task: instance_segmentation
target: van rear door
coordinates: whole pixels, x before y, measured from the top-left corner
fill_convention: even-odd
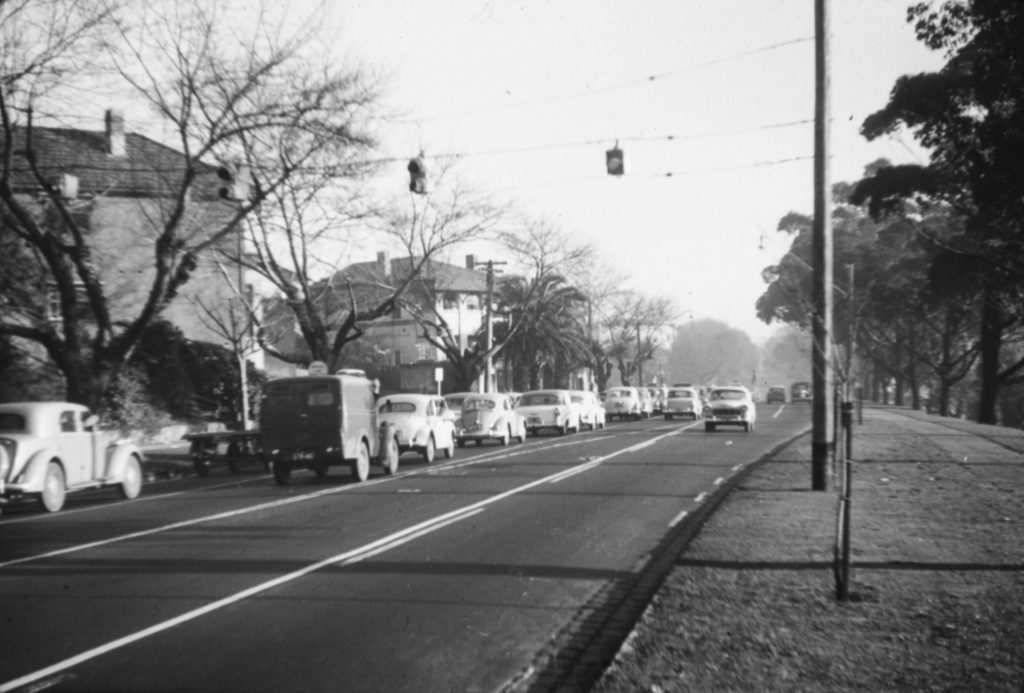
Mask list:
[[[307,451],[313,452],[331,448],[338,450],[341,444],[342,402],[340,395],[340,381],[333,377],[305,377],[274,381],[267,384],[260,417],[260,434],[261,444],[268,449]]]

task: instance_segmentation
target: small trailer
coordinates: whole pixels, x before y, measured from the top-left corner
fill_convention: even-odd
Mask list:
[[[244,465],[259,463],[269,472],[271,464],[263,457],[258,430],[245,430],[243,431],[223,431],[186,434],[182,437],[190,442],[189,452],[196,474],[205,478],[214,464],[225,463],[231,473],[238,473]]]

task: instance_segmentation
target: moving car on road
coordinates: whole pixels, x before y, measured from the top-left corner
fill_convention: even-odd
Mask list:
[[[66,402],[20,402],[0,405],[0,503],[23,497],[36,497],[45,511],[56,512],[64,506],[67,493],[95,487],[116,486],[123,498],[134,499],[141,493],[143,453],[135,444],[113,432],[100,431],[97,418],[83,405]]]
[[[512,399],[507,394],[497,393],[477,393],[469,396],[464,400],[458,429],[457,444],[462,448],[468,440],[474,440],[478,446],[486,440],[495,440],[506,447],[513,438],[521,443],[525,442],[527,431],[525,418],[514,409]]]
[[[689,417],[695,421],[703,416],[703,404],[698,391],[692,387],[674,387],[669,389],[663,414],[666,422],[676,417]]]
[[[770,404],[775,403],[786,403],[786,388],[783,386],[772,386],[768,388],[766,399],[766,403]]]
[[[394,394],[381,397],[378,407],[381,424],[389,423],[394,426],[400,454],[409,451],[415,451],[422,455],[424,462],[429,464],[434,461],[437,450],[443,450],[446,458],[451,458],[454,454],[456,439],[455,421],[448,411],[446,400],[439,395],[415,394]]]
[[[791,402],[811,401],[812,399],[810,382],[794,382],[791,387]]]
[[[746,387],[739,385],[713,387],[709,394],[709,402],[708,407],[705,411],[705,431],[714,432],[718,426],[729,425],[741,426],[747,432],[755,431],[756,417],[756,408],[750,392]]]
[[[560,389],[528,391],[521,396],[516,409],[526,420],[528,433],[536,436],[541,430],[550,429],[562,435],[580,430],[579,412],[573,404],[568,390]]]

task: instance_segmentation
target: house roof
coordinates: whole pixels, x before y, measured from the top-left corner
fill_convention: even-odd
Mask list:
[[[62,173],[78,177],[80,195],[102,195],[124,197],[159,197],[171,194],[180,183],[186,159],[182,153],[137,133],[125,133],[125,156],[108,155],[106,132],[98,131],[33,126],[31,132],[33,149],[39,169],[52,185],[60,185]],[[35,179],[24,156],[17,156],[27,148],[26,128],[15,127],[13,140],[15,155],[12,159],[11,184],[15,192],[35,194],[41,192],[41,187]],[[214,199],[218,197],[216,167],[199,163],[200,176],[193,192],[198,199]]]
[[[435,291],[453,291],[465,293],[486,293],[486,273],[428,259],[422,268],[421,277],[432,283]],[[332,276],[331,280],[335,285],[350,280],[355,283],[379,283],[387,281],[377,261],[350,264]],[[406,257],[390,259],[390,276],[398,278],[408,275],[411,262],[417,262],[419,258]]]

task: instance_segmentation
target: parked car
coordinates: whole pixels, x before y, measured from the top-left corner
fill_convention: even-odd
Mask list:
[[[293,468],[309,468],[320,478],[327,477],[330,465],[348,465],[353,477],[361,482],[368,478],[371,464],[379,464],[387,474],[396,473],[398,465],[397,439],[392,428],[379,426],[375,397],[376,385],[363,373],[352,370],[333,374],[321,374],[273,379],[264,386],[260,414],[259,439],[264,459],[271,464],[275,480],[280,485],[289,485]]]
[[[807,382],[794,382],[791,387],[791,402],[812,401],[812,391],[811,384]]]
[[[395,426],[399,453],[414,451],[422,455],[424,462],[430,464],[435,460],[436,450],[443,450],[446,458],[451,458],[454,454],[457,436],[453,418],[449,412],[447,403],[444,397],[425,394],[393,394],[379,398],[378,408],[381,424],[389,423]]]
[[[674,387],[669,389],[664,412],[664,420],[669,421],[676,417],[690,417],[695,421],[703,416],[703,404],[698,390],[692,387]]]
[[[739,385],[713,387],[709,394],[709,404],[704,413],[706,432],[714,432],[718,426],[729,425],[741,426],[746,432],[754,432],[756,421],[756,407],[750,392],[746,387]]]
[[[639,387],[637,389],[639,396],[640,412],[642,420],[649,418],[653,415],[654,409],[654,399],[647,387]]]
[[[21,402],[0,405],[0,502],[35,496],[46,511],[56,512],[64,506],[67,493],[97,487],[116,486],[124,499],[135,499],[141,492],[143,455],[138,446],[116,433],[99,430],[98,418],[83,405],[66,402]]]
[[[528,434],[537,435],[541,430],[550,429],[564,435],[570,432],[578,432],[580,428],[580,422],[577,409],[572,403],[569,391],[561,389],[528,391],[521,396],[516,409],[526,419]]]
[[[608,388],[605,398],[604,405],[607,420],[617,419],[622,420],[628,418],[639,420],[642,416],[641,399],[637,388],[626,386],[617,386]]]
[[[522,414],[516,411],[509,395],[500,393],[477,393],[464,399],[457,436],[457,445],[462,448],[468,441],[473,440],[478,446],[486,440],[495,440],[506,447],[513,438],[521,443],[525,442],[527,431],[526,421]]]
[[[766,403],[770,404],[775,403],[786,403],[786,387],[782,386],[769,386],[766,396]]]
[[[649,386],[648,389],[652,399],[652,415],[659,416],[664,413],[665,406],[668,396],[668,388],[661,386]]]
[[[456,433],[458,433],[458,429],[460,425],[460,418],[464,401],[468,397],[478,393],[470,392],[457,392],[453,393],[449,393],[444,396],[449,414],[455,423]]]
[[[596,393],[588,390],[575,390],[571,392],[571,397],[579,412],[580,425],[591,430],[603,429],[606,424],[606,415],[604,407]]]

